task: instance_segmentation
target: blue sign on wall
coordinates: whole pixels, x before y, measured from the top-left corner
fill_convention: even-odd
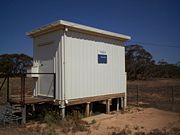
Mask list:
[[[98,63],[101,64],[107,64],[107,55],[103,54],[98,54]]]

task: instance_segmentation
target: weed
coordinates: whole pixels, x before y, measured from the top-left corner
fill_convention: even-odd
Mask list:
[[[146,133],[143,131],[138,131],[133,134],[136,135],[179,135],[180,133],[180,128],[174,127],[175,128],[171,128],[169,132],[168,132],[165,130],[154,129],[149,132],[150,133]],[[125,127],[125,128],[117,132],[112,132],[112,134],[110,135],[127,135],[132,134],[131,130],[129,128]]]
[[[46,113],[44,117],[44,121],[48,123],[55,122],[56,120],[54,115],[50,113]]]
[[[96,130],[98,130],[100,126],[101,123],[99,123],[95,125],[94,128]]]
[[[73,124],[73,120],[71,119],[64,119],[60,121],[56,124],[60,125],[61,128],[62,126],[62,132],[67,133],[71,130]]]
[[[124,129],[120,130],[118,133],[114,132],[113,131],[112,135],[128,135],[132,133],[130,129],[129,130],[129,125],[126,125]]]
[[[91,124],[95,124],[96,122],[96,120],[94,118],[91,122]]]
[[[131,133],[126,132],[126,129],[124,129],[119,132],[118,133],[114,132],[113,131],[112,135],[129,135]]]
[[[17,135],[57,135],[54,128],[52,126],[48,126],[42,127],[38,125],[33,127],[27,128],[7,128],[3,130],[5,131],[1,130],[0,134],[7,135],[12,135],[10,134]]]
[[[51,126],[49,126],[45,128],[42,128],[41,135],[56,135],[55,129]]]
[[[89,126],[88,123],[79,119],[78,119],[75,117],[67,116],[69,117],[67,117],[64,119],[58,122],[57,124],[59,124],[62,128],[63,129],[62,132],[67,133],[71,131],[73,132],[71,133],[74,133],[80,131],[87,131],[89,130]]]
[[[52,123],[57,123],[61,118],[59,114],[56,114],[58,113],[52,110],[49,110],[45,112],[44,117],[44,121],[49,124]]]
[[[169,131],[171,135],[180,135],[180,128],[178,127],[174,127]]]
[[[146,135],[166,135],[164,134],[159,130],[159,129],[155,129],[151,131]]]
[[[137,126],[134,126],[135,131],[136,130],[139,130],[139,126],[135,125]]]
[[[134,135],[146,135],[145,132],[141,131],[137,131],[139,132],[135,132]]]
[[[88,128],[87,123],[81,120],[77,120],[76,122],[75,120],[72,128],[72,132],[83,131],[88,131]]]

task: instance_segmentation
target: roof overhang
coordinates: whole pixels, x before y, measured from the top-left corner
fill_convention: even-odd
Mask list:
[[[116,33],[103,30],[87,26],[71,22],[62,20],[58,20],[60,21],[57,21],[47,25],[41,27],[33,30],[31,32],[27,32],[26,35],[32,37],[32,38],[51,32],[56,31],[58,30],[67,28],[69,30],[76,31],[84,33],[93,34],[91,35],[101,36],[114,39],[122,41],[127,41],[131,39],[131,37],[126,35]]]

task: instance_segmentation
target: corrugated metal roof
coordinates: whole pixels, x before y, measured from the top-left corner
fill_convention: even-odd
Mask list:
[[[108,36],[112,38],[115,38],[121,40],[126,41],[131,39],[131,37],[126,35],[121,34],[112,32],[99,29],[96,28],[83,25],[71,22],[62,20],[59,20],[57,21],[44,26],[38,28],[26,33],[26,35],[30,36],[31,37],[35,37],[46,33],[60,29],[64,29],[66,28],[79,31],[93,34],[97,35],[101,35]]]

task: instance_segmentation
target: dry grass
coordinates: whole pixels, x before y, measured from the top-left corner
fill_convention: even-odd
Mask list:
[[[21,88],[21,78],[19,77],[11,77],[9,80],[9,87],[10,93],[12,97],[16,95],[18,95],[20,98]],[[25,80],[25,95],[32,95],[33,90],[35,86],[35,80],[32,78],[27,77]],[[7,98],[7,80],[6,80],[0,92],[0,104],[4,104],[6,102]],[[0,78],[0,87],[2,83],[3,82],[4,78]]]
[[[128,99],[128,104],[137,104],[137,88],[138,90],[138,100],[140,105],[146,107],[155,107],[160,109],[173,111],[178,112],[180,112],[180,105],[179,107],[180,101],[180,79],[153,79],[155,80],[143,81],[128,81],[127,95]],[[173,90],[173,94],[172,92]]]
[[[76,117],[70,117],[70,116],[62,121],[63,120],[58,120],[52,121],[52,119],[51,119],[45,123],[35,122],[29,123],[25,126],[27,127],[13,128],[8,128],[0,129],[0,135],[25,135],[23,134],[32,135],[62,135],[66,134],[71,135],[71,134],[92,135],[100,135],[98,134],[105,135],[178,135],[180,132],[180,127],[176,124],[178,123],[172,123],[167,126],[167,122],[175,122],[174,120],[178,121],[177,120],[178,118],[176,113],[157,110],[158,109],[145,109],[137,107],[130,107],[128,111],[123,114],[117,113],[110,119],[98,120],[92,119],[96,122],[93,122],[89,124],[86,122],[81,120]],[[158,126],[154,124],[160,123],[158,122],[163,123],[162,127],[161,125]],[[164,119],[170,116],[169,121]],[[158,128],[153,128],[156,127]]]
[[[167,86],[165,87],[170,86],[179,86],[180,84],[180,79],[170,79],[156,78],[158,79],[146,80],[145,81],[143,80],[129,81],[128,80],[127,85],[136,85],[148,87],[163,87]]]
[[[0,131],[0,135],[57,135],[57,134],[54,127],[50,125],[46,125],[42,126],[38,125],[35,125],[35,126],[27,128],[23,127],[17,128],[2,128]]]
[[[129,128],[125,128],[119,131],[116,131],[112,132],[112,135],[179,135],[180,133],[180,128],[176,127],[169,129],[162,129],[164,130],[156,129],[152,129],[150,132],[146,133],[143,131],[139,130],[136,132],[132,134],[131,130]]]
[[[139,85],[139,100],[142,105],[154,106],[153,107],[162,109],[163,110],[171,110],[175,111],[180,112],[180,105],[179,107],[180,101],[180,80],[176,79],[156,79],[158,80],[142,81],[128,81],[128,100],[132,100],[133,103],[136,103],[136,86]],[[76,118],[70,117],[62,121],[55,119],[51,114],[46,116],[46,124],[40,124],[34,125],[24,128],[25,127],[17,128],[10,128],[0,129],[0,134],[5,135],[25,135],[23,134],[32,135],[46,135],[67,134],[73,134],[78,133],[83,131],[86,134],[91,134],[95,133],[91,130],[99,131],[97,130],[102,130],[103,122],[101,123],[96,120],[92,121],[92,126],[81,120]],[[109,126],[115,123],[108,121],[106,122],[109,123],[108,129],[106,128],[109,134],[116,135],[125,135],[129,134],[136,135],[173,135],[180,134],[180,128],[175,126],[170,128],[160,129],[154,129],[148,132],[144,132],[144,126],[134,125],[132,128],[127,125],[122,128],[118,124],[117,127]],[[11,86],[10,84],[11,94],[19,94],[20,90],[20,79],[14,78],[10,80]],[[34,82],[33,78],[26,78],[26,95],[31,95],[34,86]],[[6,99],[6,84],[0,92],[0,103],[3,103]],[[139,112],[143,112],[143,109],[139,109],[133,110],[133,107],[129,107],[125,114],[130,113],[135,114]],[[175,100],[173,105],[171,100],[171,89],[174,85],[174,90]],[[132,119],[136,119],[136,115],[133,115]],[[144,115],[144,119],[147,119],[146,115],[143,114],[140,116]],[[126,119],[128,122],[133,120]],[[2,84],[2,79],[1,77],[0,82]],[[118,121],[122,121],[122,117],[121,119]],[[136,132],[132,132],[132,130],[135,131]],[[115,120],[117,123],[120,123]]]

